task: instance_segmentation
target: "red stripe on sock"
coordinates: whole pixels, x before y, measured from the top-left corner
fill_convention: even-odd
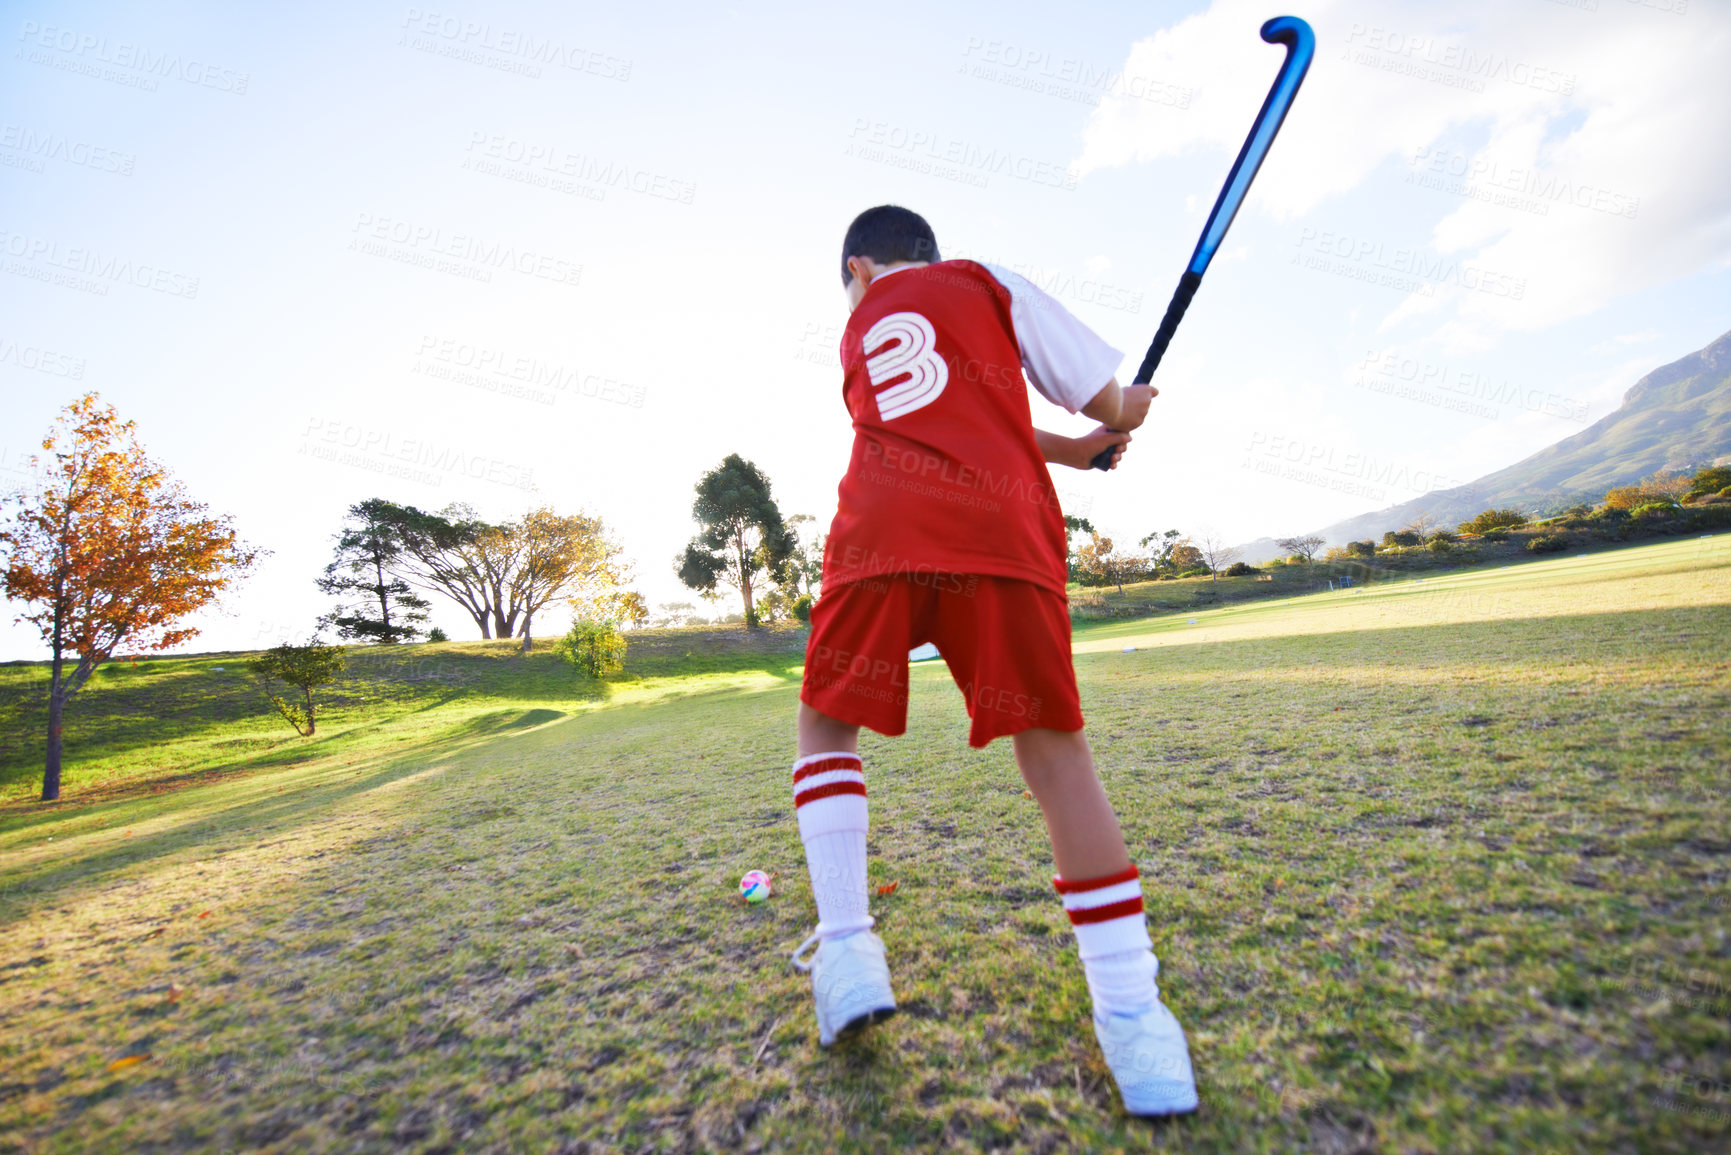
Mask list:
[[[814,787],[795,794],[796,809],[808,803],[831,796],[851,794],[866,797],[866,791],[864,783],[844,781]]]
[[[1059,894],[1069,894],[1092,890],[1136,880],[1139,876],[1137,866],[1133,863],[1120,872],[1087,880],[1070,881],[1054,876],[1053,882]]]
[[[821,773],[839,770],[848,770],[863,771],[862,761],[856,756],[824,759],[806,765],[794,772],[793,781],[796,785],[805,778]]]
[[[1080,925],[1097,923],[1144,913],[1144,905],[1142,896],[1097,907],[1067,910],[1072,925]]]

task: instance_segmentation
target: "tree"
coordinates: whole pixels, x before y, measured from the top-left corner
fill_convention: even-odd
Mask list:
[[[533,509],[519,521],[496,524],[483,521],[471,507],[456,503],[434,514],[382,501],[376,503],[378,515],[401,545],[395,562],[399,576],[416,587],[452,598],[472,617],[483,638],[522,636],[524,653],[531,646],[534,614],[556,599],[603,593],[616,589],[625,579],[618,546],[607,538],[602,520],[583,513],[561,516],[549,508]]]
[[[320,619],[321,625],[334,627],[341,638],[389,644],[414,641],[428,618],[429,605],[400,575],[403,544],[395,507],[379,499],[371,499],[349,506],[348,515],[354,523],[343,527],[337,538],[336,556],[316,583],[323,593],[342,598],[357,598]]]
[[[1511,508],[1499,509],[1491,508],[1481,512],[1471,519],[1461,523],[1458,527],[1459,533],[1483,534],[1492,529],[1517,527],[1526,524],[1529,519],[1521,511]]]
[[[3,586],[7,598],[37,607],[16,617],[37,626],[51,651],[47,744],[41,800],[59,798],[65,708],[93,671],[123,644],[135,651],[167,649],[197,635],[198,629],[178,623],[209,604],[252,567],[260,552],[242,545],[228,518],[209,517],[207,507],[191,500],[163,467],[151,461],[136,439],[136,423],[121,418],[92,391],[68,405],[41,444],[48,458],[31,458],[37,481],[7,498],[16,509],[0,536],[8,551]],[[72,671],[65,670],[68,654],[77,657]]]
[[[623,661],[627,648],[627,640],[618,631],[614,622],[610,620],[579,619],[575,621],[566,635],[560,639],[557,648],[559,655],[579,672],[593,680],[623,670]]]
[[[1417,540],[1415,544],[1423,542],[1430,532],[1440,525],[1440,520],[1426,511],[1420,510],[1415,513],[1412,519],[1405,528],[1407,532],[1416,534]]]
[[[800,596],[815,597],[821,585],[823,557],[827,534],[816,534],[808,541],[804,536],[803,527],[816,524],[816,519],[807,514],[797,514],[787,519],[787,526],[795,537],[795,546],[784,568],[781,582],[790,601],[796,601]]]
[[[604,592],[573,597],[570,602],[575,620],[610,621],[638,628],[650,624],[652,616],[645,598],[635,590],[610,589]]]
[[[499,528],[506,547],[502,553],[514,563],[514,569],[506,569],[502,595],[495,598],[496,624],[507,623],[499,635],[506,637],[518,612],[522,612],[522,653],[530,652],[532,620],[536,612],[556,597],[616,595],[626,575],[619,563],[620,547],[607,538],[602,520],[581,513],[561,516],[546,507],[529,512],[522,521]]]
[[[1326,543],[1324,538],[1316,535],[1306,535],[1277,540],[1276,545],[1291,555],[1301,556],[1306,564],[1313,562],[1316,552]]]
[[[386,521],[401,548],[396,560],[399,574],[414,586],[452,599],[470,615],[484,638],[492,638],[495,582],[490,582],[491,571],[484,539],[498,530],[479,519],[468,505],[454,504],[436,514],[380,500],[372,503],[381,519]]]
[[[1204,554],[1188,538],[1171,546],[1169,553],[1169,564],[1174,575],[1205,566]]]
[[[1083,584],[1115,584],[1121,594],[1123,579],[1134,564],[1134,559],[1115,551],[1113,539],[1101,537],[1098,533],[1090,533],[1090,540],[1082,545],[1077,552],[1077,568],[1080,575],[1093,580]]]
[[[769,481],[755,465],[732,453],[717,468],[704,474],[697,484],[692,517],[704,527],[675,562],[676,573],[689,589],[713,592],[718,582],[733,586],[741,595],[747,629],[755,627],[754,582],[762,576],[775,574],[783,568],[797,544],[774,501]]]
[[[1197,538],[1195,544],[1211,574],[1212,579],[1217,581],[1220,570],[1240,559],[1241,551],[1227,545],[1225,539],[1212,531],[1207,531]]]
[[[1087,518],[1064,514],[1066,554],[1066,572],[1069,580],[1079,580],[1080,575],[1077,552],[1075,544],[1075,535],[1082,532],[1092,535],[1097,531]]]
[[[1151,570],[1157,575],[1163,572],[1178,573],[1178,568],[1174,560],[1174,551],[1186,541],[1177,529],[1170,529],[1162,532],[1158,531],[1151,533],[1140,540],[1139,545],[1149,553]]]
[[[342,647],[325,645],[315,637],[302,646],[285,643],[270,650],[251,663],[251,668],[263,678],[279,680],[301,691],[302,702],[290,703],[267,689],[265,695],[301,737],[312,737],[315,732],[315,705],[312,692],[316,687],[334,682],[347,665]]]
[[[1689,488],[1685,496],[1699,496],[1717,493],[1731,485],[1731,466],[1709,466],[1698,471],[1690,481]]]

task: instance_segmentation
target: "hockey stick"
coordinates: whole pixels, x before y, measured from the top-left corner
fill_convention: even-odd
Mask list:
[[[1231,224],[1303,80],[1314,53],[1314,35],[1309,25],[1300,18],[1284,16],[1268,20],[1259,31],[1264,42],[1285,44],[1288,52],[1274,83],[1216,201],[1197,246],[1169,304],[1152,343],[1132,383],[1149,383],[1190,303],[1213,256]],[[1116,447],[1105,449],[1090,462],[1092,468],[1109,470]]]

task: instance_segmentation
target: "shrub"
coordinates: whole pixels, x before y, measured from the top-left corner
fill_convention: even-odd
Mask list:
[[[1264,563],[1267,569],[1285,568],[1288,565],[1284,558],[1275,558]]]
[[[1562,535],[1554,534],[1546,534],[1534,538],[1527,543],[1528,552],[1539,553],[1561,552],[1568,547],[1568,539]]]
[[[313,698],[313,688],[335,682],[347,666],[343,647],[324,645],[315,638],[304,645],[282,644],[268,651],[250,663],[252,670],[263,679],[275,679],[301,691],[301,702],[290,702],[266,689],[266,697],[298,734],[304,737],[314,736],[316,704]]]
[[[1731,466],[1711,466],[1703,469],[1696,473],[1690,482],[1689,493],[1693,495],[1704,495],[1716,493],[1724,496],[1724,491],[1731,488]]]
[[[1403,530],[1385,532],[1382,539],[1382,543],[1385,547],[1402,546],[1416,546],[1422,543],[1421,535],[1414,531]]]
[[[1299,554],[1293,554],[1285,559],[1287,565],[1299,565],[1308,564],[1308,559]]]
[[[429,642],[445,642],[449,640],[448,635],[440,628],[435,625],[430,631],[426,640]]]
[[[793,602],[792,609],[793,614],[800,622],[809,623],[813,601],[812,595],[802,594]]]
[[[1494,527],[1483,532],[1482,536],[1484,540],[1492,542],[1504,542],[1508,540],[1510,533],[1508,527]]]
[[[1243,561],[1234,563],[1224,571],[1227,577],[1238,577],[1254,575],[1260,572],[1257,568]]]
[[[1356,557],[1369,558],[1375,556],[1375,542],[1367,540],[1368,541],[1349,541],[1346,546],[1346,552],[1349,557]]]
[[[580,673],[590,678],[598,678],[622,670],[627,641],[612,620],[583,620],[575,621],[570,630],[559,642],[557,648],[559,655]]]
[[[1431,533],[1426,539],[1427,544],[1435,543],[1439,541],[1450,542],[1454,540],[1455,535],[1448,531],[1439,529]]]
[[[1176,575],[1180,578],[1201,577],[1211,576],[1212,571],[1205,567],[1188,569]]]
[[[1428,544],[1428,549],[1434,553],[1446,553],[1453,549],[1451,542],[1446,537],[1433,537]]]
[[[1509,509],[1487,509],[1470,520],[1460,524],[1459,531],[1463,533],[1483,534],[1492,529],[1516,527],[1527,524],[1528,519],[1526,515],[1517,510]]]
[[[1634,508],[1630,513],[1633,518],[1641,520],[1662,520],[1669,517],[1676,507],[1669,501],[1656,501],[1644,504]]]

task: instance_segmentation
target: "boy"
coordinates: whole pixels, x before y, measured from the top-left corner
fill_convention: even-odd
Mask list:
[[[842,337],[843,392],[857,435],[824,554],[822,595],[812,610],[792,786],[820,923],[792,959],[812,975],[821,1046],[895,1013],[883,945],[867,912],[865,783],[857,742],[861,724],[891,737],[905,732],[908,651],[927,640],[938,646],[967,702],[972,747],[1011,735],[1020,772],[1043,811],[1059,874],[1053,881],[1073,925],[1093,1002],[1095,1033],[1130,1114],[1164,1115],[1193,1111],[1198,1102],[1184,1033],[1159,997],[1138,877],[1090,758],[1071,659],[1066,593],[1066,534],[1046,462],[1083,467],[1105,447],[1117,455],[1146,415],[1155,390],[1145,385],[1119,386],[1113,374],[1122,357],[1027,280],[998,267],[941,259],[930,225],[908,209],[881,205],[856,217],[844,240],[841,269],[852,315]],[[1088,437],[1072,439],[1033,429],[1023,371],[1043,397],[1103,423]],[[814,941],[820,945],[809,963],[799,957]]]

